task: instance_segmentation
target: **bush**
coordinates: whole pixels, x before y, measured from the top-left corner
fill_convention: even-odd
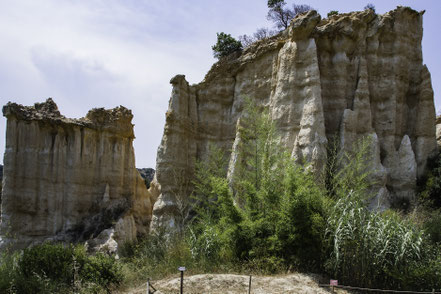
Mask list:
[[[217,33],[217,42],[216,44],[212,46],[213,53],[215,58],[219,58],[227,56],[234,52],[242,50],[242,46],[241,42],[235,39],[229,34],[227,34],[223,32],[219,33]]]
[[[441,152],[436,155],[428,160],[428,170],[427,175],[423,178],[419,184],[419,191],[420,189],[419,197],[423,202],[427,202],[428,206],[435,208],[441,208]]]
[[[132,287],[137,284],[144,283],[146,278],[155,279],[161,279],[177,273],[178,266],[185,266],[188,272],[194,272],[201,273],[211,269],[211,268],[193,258],[189,246],[190,241],[184,238],[179,234],[172,234],[163,228],[158,229],[147,237],[134,244],[126,245],[124,252],[127,254],[122,256],[123,270],[126,273],[125,276],[124,286],[128,286]]]
[[[103,291],[109,291],[112,285],[117,285],[121,282],[123,278],[121,270],[115,259],[107,255],[99,254],[92,256],[87,255],[85,248],[82,246],[44,243],[24,250],[20,253],[8,254],[4,252],[1,259],[0,268],[2,275],[0,279],[0,289],[2,293],[67,293],[74,289],[78,291],[87,290],[96,293]]]
[[[74,247],[71,245],[64,246],[63,244],[52,244],[47,243],[33,247],[25,249],[21,257],[18,262],[18,269],[20,270],[20,274],[26,278],[30,278],[35,275],[41,276],[45,276],[51,280],[67,284],[71,283],[73,279],[73,267]]]
[[[338,15],[339,13],[339,12],[335,10],[331,10],[333,11],[328,12],[327,16],[328,18],[334,15]]]
[[[441,210],[434,210],[436,211],[429,212],[429,217],[427,218],[423,224],[423,227],[429,238],[434,245],[441,244]]]
[[[264,40],[269,38],[277,34],[279,32],[271,30],[267,28],[260,28],[256,30],[256,31],[253,35],[249,36],[250,35],[245,35],[239,36],[239,40],[245,48],[256,42],[260,40]]]
[[[0,253],[0,293],[8,293],[12,292],[12,288],[14,285],[15,269],[19,255],[18,253],[9,253],[5,251]]]
[[[104,288],[104,289],[108,290],[114,285],[118,285],[123,281],[123,276],[121,270],[121,265],[112,257],[102,253],[98,253],[95,255],[86,257],[86,259],[81,262],[80,257],[79,260],[80,261],[78,274],[80,279],[89,283],[93,283]]]

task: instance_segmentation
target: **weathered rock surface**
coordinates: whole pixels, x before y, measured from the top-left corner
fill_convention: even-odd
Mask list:
[[[437,143],[439,150],[441,147],[441,116],[437,116],[436,121],[436,137]]]
[[[350,150],[355,142],[366,136],[371,138],[376,200],[379,206],[386,207],[395,199],[412,200],[415,196],[416,179],[424,174],[428,157],[436,150],[435,125],[435,112],[430,74],[427,68],[422,62],[422,17],[424,12],[418,12],[406,7],[400,7],[383,15],[377,15],[371,10],[338,15],[323,20],[314,10],[297,17],[284,32],[267,40],[257,42],[240,54],[234,54],[216,63],[200,84],[190,86],[183,75],[177,75],[170,81],[173,87],[162,142],[158,149],[156,175],[151,187],[154,204],[152,224],[173,226],[176,222],[177,196],[188,197],[192,188],[190,184],[183,190],[182,182],[187,183],[193,179],[195,162],[206,157],[208,145],[213,144],[230,154],[236,137],[236,124],[242,113],[245,98],[251,98],[258,105],[268,108],[281,136],[281,143],[288,148],[297,159],[309,162],[316,173],[323,172],[327,157],[326,148],[331,140],[338,139],[340,151]],[[234,153],[228,170],[234,170]]]
[[[3,114],[7,118],[6,147],[4,163],[3,193],[1,211],[1,233],[3,245],[10,244],[16,248],[48,240],[73,241],[98,237],[105,230],[112,230],[116,241],[131,241],[138,235],[148,233],[152,208],[151,198],[142,178],[135,167],[134,151],[132,144],[134,137],[131,111],[121,106],[110,110],[93,109],[82,119],[68,119],[61,115],[51,98],[44,103],[38,103],[30,107],[9,103],[3,107]]]
[[[0,206],[1,204],[1,199],[2,191],[3,173],[3,165],[0,165]]]

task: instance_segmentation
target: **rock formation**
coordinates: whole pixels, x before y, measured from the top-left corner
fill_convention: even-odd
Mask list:
[[[0,207],[1,205],[1,195],[2,189],[3,173],[3,165],[0,165]]]
[[[424,12],[418,12],[406,7],[399,7],[383,15],[377,15],[371,10],[336,15],[324,20],[314,11],[296,17],[287,30],[272,38],[255,43],[241,53],[233,54],[215,64],[200,84],[190,86],[183,75],[177,75],[170,81],[173,87],[162,142],[158,149],[156,174],[150,189],[154,202],[152,223],[154,227],[160,225],[175,226],[178,208],[177,198],[188,197],[191,191],[191,185],[182,185],[193,180],[195,162],[206,158],[208,145],[214,144],[230,155],[236,135],[236,124],[242,113],[245,98],[250,98],[259,106],[267,108],[279,131],[281,142],[299,160],[310,162],[313,170],[317,173],[323,172],[327,157],[327,146],[331,140],[338,140],[339,151],[350,150],[356,141],[364,137],[370,137],[377,205],[387,206],[397,199],[412,200],[415,196],[416,179],[424,174],[427,158],[436,150],[435,127],[435,112],[430,74],[427,68],[422,62],[422,17]]]
[[[148,233],[152,208],[151,198],[142,178],[135,167],[134,150],[132,144],[134,137],[131,111],[121,106],[111,110],[97,109],[90,110],[84,119],[68,119],[61,115],[51,98],[44,103],[38,103],[31,107],[10,103],[3,107],[3,114],[7,118],[6,147],[4,162],[3,193],[1,211],[1,233],[3,246],[9,244],[15,248],[19,248],[47,240],[60,240],[64,241],[85,240],[99,236],[105,230],[112,230],[112,237],[118,242],[131,241],[138,235]]]
[[[436,121],[436,137],[438,148],[441,148],[441,116],[437,116]]]

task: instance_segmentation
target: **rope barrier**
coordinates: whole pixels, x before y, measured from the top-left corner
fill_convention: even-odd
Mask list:
[[[352,290],[365,291],[372,292],[391,293],[395,293],[422,294],[441,294],[441,292],[435,292],[434,290],[430,292],[419,292],[415,291],[395,290],[375,289],[370,288],[356,287],[340,285],[339,285],[319,284],[320,287],[342,288],[343,289]]]

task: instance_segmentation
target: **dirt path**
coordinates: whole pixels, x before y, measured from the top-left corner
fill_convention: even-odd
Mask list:
[[[297,273],[280,276],[252,276],[252,284],[251,293],[256,294],[282,293],[321,294],[328,294],[331,292],[326,289],[318,286],[318,278],[313,276]],[[229,274],[201,274],[203,275],[186,276],[184,280],[184,294],[194,293],[192,294],[243,294],[248,293],[249,276]],[[174,294],[179,293],[180,278],[172,278],[156,281],[152,281],[152,285],[158,290],[155,294]],[[124,293],[128,294],[146,294],[146,289],[145,285]],[[340,290],[335,293],[350,293],[345,291]]]

